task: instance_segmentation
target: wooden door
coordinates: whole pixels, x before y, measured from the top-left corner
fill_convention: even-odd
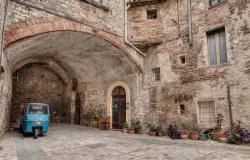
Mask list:
[[[123,123],[126,122],[126,97],[125,90],[121,87],[116,87],[113,92],[113,98],[112,115],[112,127],[115,129],[122,129]]]

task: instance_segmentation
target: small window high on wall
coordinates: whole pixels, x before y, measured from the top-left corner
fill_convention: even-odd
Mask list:
[[[161,79],[160,72],[160,68],[154,68],[152,69],[154,76],[154,80],[156,81],[160,81]]]
[[[215,6],[225,1],[223,0],[209,0],[209,5],[211,6]]]
[[[215,30],[207,33],[208,45],[209,63],[212,66],[216,65],[225,64],[228,62],[227,50],[226,43],[226,39],[225,30],[224,28],[220,28],[220,29]]]
[[[102,4],[102,0],[93,0],[95,3]]]
[[[214,127],[216,122],[215,107],[215,102],[213,101],[208,101],[206,102],[199,102],[198,105],[199,106],[198,113],[198,117],[199,117],[198,121],[200,125],[207,127]]]
[[[157,19],[158,15],[157,14],[157,9],[153,9],[151,10],[147,10],[147,19]]]

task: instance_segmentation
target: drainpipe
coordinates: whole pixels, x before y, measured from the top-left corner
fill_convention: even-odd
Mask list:
[[[1,36],[0,51],[0,66],[2,69],[2,63],[3,49],[4,34],[5,26],[6,18],[7,14],[8,0],[5,0],[4,9],[4,13],[2,27],[1,25],[2,29],[1,32]],[[1,75],[1,71],[0,73]]]
[[[188,19],[188,23],[189,37],[189,43],[191,46],[193,42],[192,31],[192,5],[191,0],[187,0],[187,9]]]
[[[178,32],[178,36],[180,36],[180,21],[179,8],[179,0],[177,0],[177,24]]]
[[[227,87],[228,104],[229,110],[230,125],[231,128],[233,128],[233,117],[232,106],[233,104],[231,98],[231,88],[229,84]]]
[[[124,11],[125,15],[124,22],[125,20],[124,26],[125,24],[124,29],[125,27],[124,39],[125,43],[130,46],[143,56],[145,56],[145,54],[135,46],[131,43],[129,42],[128,37],[128,13],[129,5],[127,8],[127,0],[124,0]]]

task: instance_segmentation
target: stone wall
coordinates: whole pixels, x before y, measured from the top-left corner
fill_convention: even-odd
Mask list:
[[[11,87],[12,89],[11,82],[11,72],[5,55],[3,52],[2,61],[2,67],[4,68],[0,69],[4,72],[0,73],[0,138],[7,129],[9,124],[9,108],[11,100]],[[5,0],[0,0],[0,42],[1,44],[2,36],[2,31],[4,14],[4,10]]]
[[[15,0],[10,2],[9,8],[10,8],[9,14],[8,21],[7,25],[20,21],[24,21],[29,19],[33,17],[44,17],[55,16],[85,24],[89,26],[93,26],[97,29],[103,30],[123,37],[124,25],[124,6],[124,2],[119,0],[112,1],[112,3],[108,1],[104,0],[103,4],[107,9],[100,8],[85,2],[81,0],[64,0],[59,2],[56,0],[42,0],[44,1],[36,0]]]

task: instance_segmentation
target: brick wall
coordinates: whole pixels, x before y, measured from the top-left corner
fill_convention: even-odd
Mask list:
[[[129,9],[130,25],[130,38],[133,40],[148,40],[156,38],[162,39],[163,43],[155,47],[148,48],[146,61],[147,67],[146,82],[148,82],[149,94],[149,99],[154,101],[149,103],[149,117],[147,121],[159,121],[164,125],[175,122],[179,125],[185,124],[191,127],[203,127],[197,125],[198,119],[198,101],[215,101],[216,113],[220,113],[224,115],[223,127],[229,127],[229,117],[227,91],[227,85],[231,85],[231,96],[233,104],[233,116],[234,120],[242,120],[244,125],[249,128],[249,111],[248,106],[250,93],[249,88],[246,84],[249,83],[249,75],[247,71],[249,51],[249,30],[250,21],[248,17],[249,11],[249,2],[245,0],[237,1],[231,0],[214,7],[209,7],[207,1],[199,0],[192,1],[192,13],[193,37],[194,41],[192,45],[187,44],[188,25],[187,24],[187,6],[186,1],[179,1],[179,36],[178,33],[177,6],[176,1],[170,0],[164,3],[156,5],[147,5]],[[229,64],[215,67],[209,67],[208,60],[206,32],[224,26],[226,31],[228,55],[229,57]],[[158,8],[160,17],[159,19],[151,20],[146,20],[146,10],[152,8]],[[153,79],[153,75],[152,68],[161,67],[161,81],[156,83]],[[185,104],[187,111],[185,114],[179,114],[179,104]],[[183,65],[180,62],[180,56],[185,56],[187,64]]]
[[[11,123],[18,123],[20,115],[24,112],[26,108],[22,111],[21,106],[26,107],[28,103],[47,103],[49,104],[53,122],[70,122],[70,106],[64,101],[66,98],[66,84],[62,81],[60,77],[44,64],[33,63],[35,64],[29,64],[19,69],[14,73],[12,78],[13,80],[13,94],[11,108]]]

